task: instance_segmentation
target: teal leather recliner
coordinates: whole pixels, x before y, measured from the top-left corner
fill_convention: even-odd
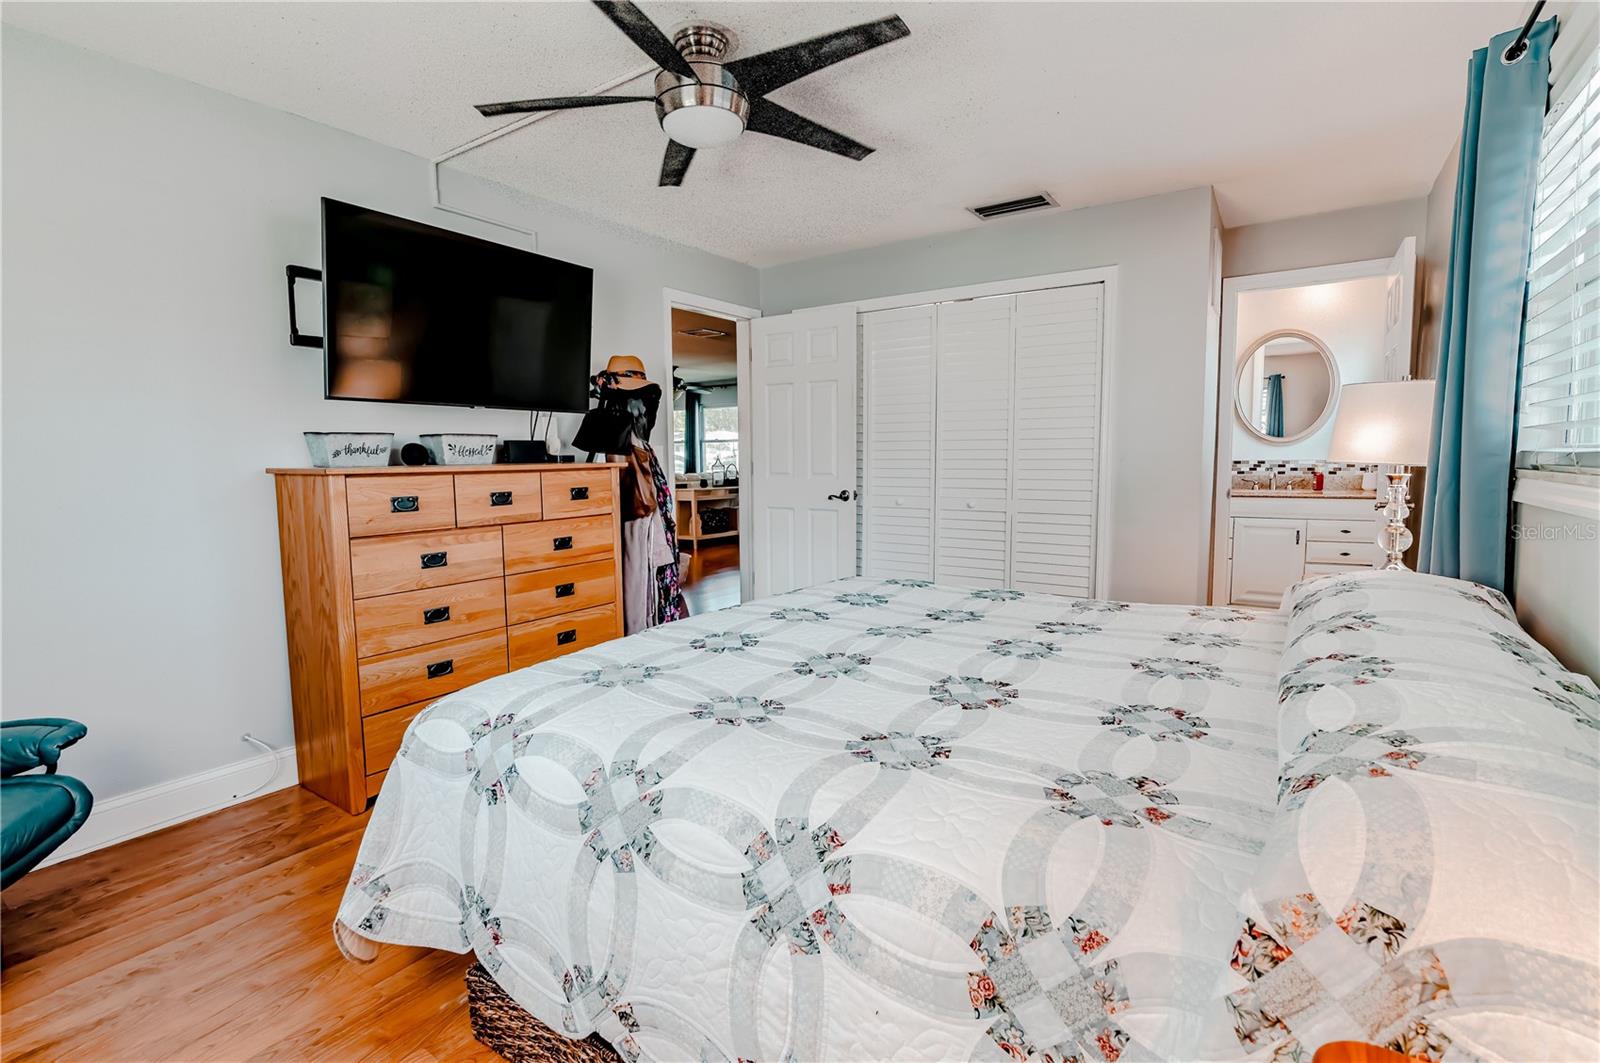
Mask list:
[[[86,736],[87,728],[82,724],[68,719],[42,718],[0,722],[0,889],[7,888],[31,870],[84,824],[92,807],[93,795],[80,780],[55,774],[61,750]],[[43,765],[45,773],[20,774]]]

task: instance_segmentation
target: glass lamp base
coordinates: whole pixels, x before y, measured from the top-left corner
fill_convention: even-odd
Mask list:
[[[1408,503],[1408,488],[1411,474],[1401,466],[1398,471],[1390,472],[1388,476],[1389,483],[1384,513],[1387,519],[1376,536],[1376,542],[1385,552],[1388,561],[1381,568],[1390,571],[1410,571],[1401,558],[1413,543],[1413,536],[1405,522],[1410,510]]]

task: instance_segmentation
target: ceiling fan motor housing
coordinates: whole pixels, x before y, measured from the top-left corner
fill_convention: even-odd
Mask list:
[[[675,35],[673,43],[683,55],[698,80],[692,80],[664,69],[658,72],[655,81],[657,115],[662,127],[675,141],[692,148],[714,147],[730,142],[744,131],[750,107],[734,75],[721,63],[731,43],[731,34],[722,28],[705,24],[694,24],[679,30]]]

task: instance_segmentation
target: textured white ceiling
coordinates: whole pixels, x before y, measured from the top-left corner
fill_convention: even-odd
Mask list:
[[[755,134],[698,154],[682,188],[655,187],[665,140],[647,103],[559,114],[457,159],[450,164],[634,228],[759,266],[978,225],[964,207],[1044,190],[1070,208],[1211,184],[1229,226],[1423,195],[1458,133],[1467,55],[1525,15],[1525,2],[1333,4],[1303,3],[646,3],[641,6],[666,32],[698,16],[733,28],[741,56],[896,12],[912,35],[775,91],[773,100],[879,149],[862,163]],[[506,121],[481,119],[472,103],[584,92],[648,63],[626,38],[587,3],[4,3],[4,22],[250,99],[431,158]]]

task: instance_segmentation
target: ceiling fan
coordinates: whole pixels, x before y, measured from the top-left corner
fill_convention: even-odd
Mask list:
[[[748,57],[724,61],[732,39],[728,30],[704,22],[687,25],[669,39],[634,3],[623,0],[594,0],[595,5],[658,66],[653,95],[572,96],[534,99],[478,105],[476,109],[485,117],[654,101],[661,126],[669,137],[658,185],[680,186],[697,149],[728,144],[748,129],[860,160],[875,150],[766,99],[768,93],[823,68],[909,35],[909,28],[895,15]]]

